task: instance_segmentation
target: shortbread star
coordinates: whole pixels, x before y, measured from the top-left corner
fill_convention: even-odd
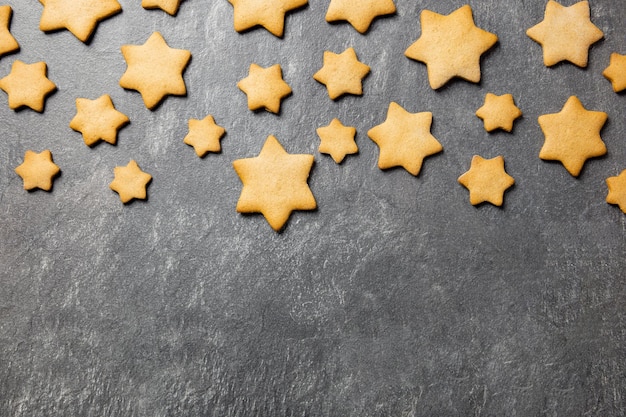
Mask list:
[[[624,213],[626,213],[626,170],[623,170],[618,176],[610,177],[606,179],[606,183],[608,188],[608,193],[606,198],[606,202],[610,204],[614,204],[619,206],[620,210]]]
[[[186,96],[186,86],[183,77],[183,72],[188,64],[191,57],[190,51],[170,48],[159,32],[154,32],[143,45],[122,45],[121,50],[128,66],[119,83],[121,87],[138,91],[141,95],[147,108],[153,110],[167,95]]]
[[[545,141],[538,157],[544,160],[555,160],[560,161],[572,176],[577,177],[580,173],[586,160],[590,158],[604,155],[607,151],[605,145],[600,136],[600,132],[608,117],[606,113],[597,111],[587,111],[577,97],[573,96],[568,99],[561,112],[539,116],[538,121],[545,136]]]
[[[44,7],[40,22],[40,30],[45,32],[63,29],[67,29],[81,41],[86,42],[90,39],[98,23],[99,22],[118,13],[122,10],[121,6],[117,0],[39,0]]]
[[[233,162],[233,166],[243,184],[243,188],[235,210],[240,213],[261,213],[276,232],[281,230],[294,210],[313,210],[317,207],[316,202],[307,182],[314,160],[313,155],[303,154],[288,154],[274,136],[269,136],[266,141],[259,155],[253,158],[240,159]]]
[[[23,186],[25,190],[31,190],[37,188],[47,191],[51,191],[53,181],[60,171],[59,167],[52,161],[52,154],[48,149],[38,153],[28,150],[25,154],[24,160],[22,164],[15,168],[15,172],[23,179]]]
[[[123,203],[127,203],[135,199],[146,199],[147,195],[146,188],[152,179],[151,175],[141,170],[135,160],[131,160],[127,166],[118,166],[114,168],[114,179],[109,186],[112,190],[118,193],[120,198]]]
[[[470,169],[458,178],[458,182],[464,186],[469,190],[471,205],[477,205],[484,202],[488,202],[496,206],[502,206],[505,191],[515,183],[514,179],[506,173],[504,166],[504,158],[500,156],[490,159],[485,159],[480,156],[476,155],[472,158]]]
[[[43,112],[46,98],[49,94],[56,90],[56,85],[47,78],[47,66],[45,62],[39,62],[31,64],[26,64],[22,61],[16,60],[13,64],[10,74],[0,80],[0,89],[4,90],[8,95],[8,104],[10,108],[15,110],[25,106],[30,108],[38,112]]]
[[[77,98],[76,103],[77,113],[71,121],[69,126],[74,130],[82,133],[83,139],[87,146],[93,146],[101,140],[116,145],[118,131],[124,126],[129,123],[129,118],[124,114],[116,110],[109,95],[105,94],[97,99],[91,100],[84,98]]]
[[[610,57],[610,65],[604,70],[603,74],[612,84],[614,92],[620,92],[626,89],[626,55],[622,55],[617,53],[612,53]]]
[[[386,169],[401,166],[414,176],[419,175],[424,158],[442,151],[443,147],[430,132],[432,121],[432,112],[410,113],[393,101],[389,106],[385,122],[369,130],[368,135],[380,148],[378,164],[380,169]]]
[[[314,80],[326,85],[329,96],[333,100],[344,94],[362,95],[362,80],[370,71],[370,67],[359,61],[353,48],[349,48],[340,54],[337,54],[329,51],[325,51],[323,57],[323,67],[313,75]]]
[[[281,100],[290,95],[292,91],[288,84],[283,80],[281,66],[277,64],[267,68],[263,68],[255,64],[251,64],[249,70],[249,75],[240,81],[237,85],[247,96],[249,109],[253,111],[263,109],[276,114],[280,111]]]
[[[8,5],[4,5],[0,7],[0,56],[19,50],[19,44],[12,35],[9,30],[12,14],[12,7]]]
[[[553,0],[549,0],[546,6],[544,20],[527,30],[526,34],[533,40],[542,45],[543,50],[544,64],[549,67],[563,61],[568,61],[580,67],[586,67],[588,60],[588,51],[591,45],[603,38],[603,32],[591,22],[589,5],[588,1],[581,1],[569,7],[565,7]]]
[[[480,61],[482,54],[489,50],[499,39],[496,35],[481,29],[475,25],[472,14],[472,9],[468,4],[447,15],[441,15],[428,10],[423,10],[420,18],[422,30],[421,37],[405,51],[405,55],[409,58],[426,64],[431,88],[436,89],[441,87],[454,77],[459,77],[471,82],[478,83],[481,77]]]
[[[210,114],[201,120],[191,119],[188,122],[189,131],[184,139],[184,143],[193,147],[198,157],[204,157],[208,152],[219,153],[221,150],[221,145],[220,140],[225,133],[225,129],[222,127],[216,124],[214,119]]]
[[[507,132],[512,132],[514,121],[523,114],[515,104],[512,94],[506,94],[499,96],[487,92],[483,106],[476,111],[476,116],[483,120],[485,130],[489,132],[499,129],[501,129]]]
[[[379,16],[389,15],[396,12],[396,8],[393,0],[360,0],[357,2],[353,0],[331,0],[325,18],[327,22],[342,21],[348,21],[359,33],[366,33],[374,19]]]
[[[308,4],[308,0],[227,0],[233,5],[234,11],[234,27],[237,32],[242,32],[257,26],[261,26],[277,37],[282,37],[284,32],[284,23],[286,13],[299,8],[303,7]]]
[[[335,118],[330,123],[328,126],[320,127],[316,131],[321,140],[319,148],[320,153],[330,154],[334,161],[338,164],[342,162],[346,155],[350,154],[354,154],[358,152],[358,147],[355,142],[356,128],[344,126],[339,120]]]
[[[142,0],[141,4],[143,8],[148,9],[160,9],[173,16],[177,14],[180,4],[180,0]]]

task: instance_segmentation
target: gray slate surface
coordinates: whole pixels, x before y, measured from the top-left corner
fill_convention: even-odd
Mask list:
[[[124,13],[101,23],[90,45],[84,45],[65,30],[47,35],[37,29],[42,7],[37,1],[7,0],[14,9],[12,32],[23,47],[19,53],[0,59],[0,75],[5,76],[16,58],[30,63],[44,59],[59,90],[48,99],[44,114],[0,108],[0,416],[334,416],[621,416],[626,412],[626,239],[626,216],[605,202],[605,179],[626,168],[626,102],[601,75],[612,52],[626,53],[626,10],[620,0],[591,0],[592,19],[606,34],[591,50],[588,70],[567,64],[548,69],[542,65],[541,47],[525,36],[525,30],[543,19],[544,0],[472,0],[476,25],[499,35],[500,43],[483,58],[483,83],[454,82],[437,92],[428,87],[425,66],[405,58],[402,52],[420,35],[419,12],[426,8],[446,15],[464,3],[450,0],[397,0],[397,15],[377,20],[365,37],[346,24],[328,24],[323,19],[329,1],[311,0],[309,6],[287,17],[285,38],[279,40],[261,28],[241,35],[232,30],[232,6],[225,0],[183,0],[177,17],[142,9],[139,0],[123,0]],[[241,216],[234,209],[242,186],[230,164],[235,159],[257,155],[267,135],[276,135],[290,153],[313,153],[317,159],[309,181],[320,209],[295,213],[283,233],[274,233],[260,215]],[[588,162],[579,180],[571,177],[560,164],[543,162],[537,157],[544,140],[536,119],[541,114],[558,112],[570,95],[577,95],[587,108],[609,112],[609,121],[602,133],[609,155]],[[158,29],[172,47],[190,49],[194,57],[185,74],[189,95],[185,98],[168,98],[155,112],[145,109],[138,93],[123,90],[117,84],[126,67],[120,52],[121,44],[141,44]],[[400,169],[381,172],[376,165],[378,149],[365,132],[383,121],[390,100],[413,112],[433,111],[433,133],[444,146],[444,153],[427,159],[417,179]],[[77,97],[95,98],[106,92],[131,120],[114,147],[104,143],[89,149],[68,126]],[[506,195],[504,208],[470,206],[467,191],[455,181],[475,155],[505,157],[507,170],[518,182]],[[323,50],[340,52],[351,45],[372,69],[362,97],[346,97],[333,103],[311,75],[321,67]],[[293,91],[280,116],[247,111],[245,95],[235,87],[253,62],[266,66],[279,62]],[[21,179],[13,172],[27,149],[50,149],[62,171],[51,193],[23,191]],[[474,114],[487,92],[512,93],[524,114],[511,134],[487,134]],[[335,117],[356,128],[360,153],[339,165],[317,151],[316,129]],[[115,165],[126,165],[132,157],[153,177],[148,200],[124,206],[108,187]],[[188,120],[210,114],[228,131],[221,154],[200,159],[183,142]]]

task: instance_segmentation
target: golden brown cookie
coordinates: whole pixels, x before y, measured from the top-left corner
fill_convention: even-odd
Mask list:
[[[16,110],[22,107],[28,107],[38,112],[43,112],[45,104],[45,100],[47,96],[56,90],[56,85],[47,78],[47,66],[45,62],[39,62],[31,64],[27,64],[17,59],[13,64],[10,74],[0,80],[0,88],[8,94],[8,104],[10,108]]]
[[[428,156],[441,152],[444,148],[430,132],[432,121],[432,112],[410,113],[393,101],[389,107],[385,122],[369,130],[368,135],[380,148],[378,163],[379,169],[386,169],[401,166],[414,176],[418,175],[421,169],[423,161]]]
[[[587,67],[588,51],[591,45],[603,38],[603,32],[591,22],[589,5],[588,1],[581,1],[569,7],[565,7],[553,0],[549,0],[546,6],[544,20],[527,30],[526,34],[533,40],[542,45],[543,50],[544,64],[549,67],[563,61],[568,61],[580,67]]]
[[[105,94],[97,99],[91,100],[84,98],[77,98],[76,103],[77,113],[71,121],[69,127],[76,131],[82,133],[83,139],[87,146],[93,146],[101,140],[116,145],[118,131],[124,126],[129,123],[129,118],[124,114],[116,110],[109,95]]]
[[[515,104],[512,94],[506,94],[499,96],[487,92],[483,106],[476,111],[476,116],[483,120],[485,131],[490,132],[501,129],[507,132],[512,132],[514,121],[523,114]]]
[[[216,153],[221,152],[221,145],[220,140],[225,133],[225,129],[215,123],[213,116],[209,115],[202,120],[192,119],[188,121],[189,132],[184,139],[184,143],[193,147],[198,157],[203,157],[210,152]]]
[[[626,55],[622,55],[617,53],[612,53],[610,57],[610,63],[608,67],[603,71],[603,75],[611,82],[614,92],[620,92],[626,90]]]
[[[51,153],[48,149],[38,153],[28,150],[25,154],[24,160],[22,164],[15,168],[15,172],[23,179],[23,186],[25,190],[31,190],[37,188],[47,191],[51,191],[53,181],[60,171],[59,167],[53,162]]]
[[[160,9],[173,16],[177,14],[180,4],[180,0],[142,0],[141,4],[143,8],[148,9]]]
[[[626,170],[623,170],[618,176],[610,177],[606,179],[606,183],[608,188],[608,193],[606,198],[606,202],[610,204],[618,205],[620,209],[623,213],[626,213]]]
[[[505,191],[515,183],[514,179],[506,173],[504,166],[504,158],[500,156],[490,159],[485,159],[480,156],[476,155],[472,158],[470,169],[458,178],[458,182],[467,188],[470,194],[470,204],[477,205],[484,202],[488,202],[496,206],[502,206]]]
[[[544,160],[555,160],[560,161],[571,175],[577,177],[580,173],[586,160],[590,158],[604,155],[607,151],[606,147],[600,136],[600,132],[608,117],[606,113],[598,111],[587,111],[577,97],[573,96],[568,99],[562,110],[558,113],[539,116],[538,121],[545,136],[545,141],[538,157]]]
[[[288,84],[283,80],[281,66],[277,64],[267,68],[263,68],[253,63],[249,69],[249,75],[237,84],[238,88],[244,92],[247,96],[249,109],[253,111],[263,109],[276,114],[279,113],[282,99],[290,95],[292,91]]]
[[[183,77],[183,72],[188,64],[191,57],[190,51],[170,48],[159,32],[154,32],[143,45],[122,45],[121,50],[128,66],[119,83],[121,87],[138,91],[141,95],[147,108],[152,110],[168,95],[182,96],[186,95],[186,87]]]
[[[317,81],[326,85],[329,96],[333,100],[344,94],[362,95],[362,80],[370,71],[370,67],[359,61],[353,48],[349,48],[340,54],[337,54],[329,51],[325,51],[323,57],[323,67],[312,76]]]
[[[12,15],[12,7],[8,5],[0,6],[0,56],[19,50],[19,45],[15,38],[11,34],[9,29]]]
[[[233,166],[243,184],[243,188],[235,210],[240,213],[261,213],[276,232],[281,230],[294,210],[313,210],[317,208],[316,202],[307,182],[314,160],[313,155],[303,154],[288,154],[274,136],[269,136],[266,141],[258,157],[235,160]]]
[[[480,61],[482,55],[492,47],[498,41],[498,37],[494,34],[481,29],[476,26],[473,19],[472,10],[468,4],[447,15],[441,15],[428,10],[423,10],[420,18],[422,30],[421,37],[405,51],[405,55],[409,58],[426,64],[431,88],[436,89],[441,87],[454,77],[458,77],[477,84],[481,77]]]
[[[127,203],[135,199],[146,199],[147,195],[146,188],[152,179],[151,175],[141,170],[135,160],[131,160],[127,166],[118,166],[114,168],[114,179],[109,186],[112,190],[118,193],[120,198],[123,203]]]
[[[318,149],[320,153],[329,154],[337,164],[341,163],[347,154],[354,154],[358,152],[358,147],[355,142],[356,128],[344,126],[339,120],[335,118],[330,123],[328,126],[320,127],[316,131],[321,141]]]
[[[234,27],[237,32],[242,32],[248,30],[257,26],[261,26],[277,37],[282,37],[284,32],[284,23],[286,13],[299,8],[303,7],[308,4],[308,0],[227,0],[233,5],[234,11]]]
[[[363,33],[367,32],[373,21],[376,17],[393,14],[397,11],[393,0],[331,0],[325,18],[327,22],[346,21],[350,23],[358,32]]]

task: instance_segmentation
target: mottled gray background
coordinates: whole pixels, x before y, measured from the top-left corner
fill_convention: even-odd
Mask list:
[[[588,70],[567,64],[544,68],[541,47],[525,36],[526,29],[542,20],[545,0],[472,0],[477,25],[499,35],[500,43],[483,58],[483,83],[454,82],[437,92],[428,87],[425,65],[404,58],[404,50],[420,35],[419,14],[424,7],[446,15],[463,4],[462,0],[397,0],[397,15],[377,20],[365,37],[346,24],[328,24],[323,19],[329,1],[311,0],[309,6],[287,17],[285,38],[279,39],[260,28],[241,35],[233,31],[232,6],[225,0],[183,0],[177,17],[140,8],[140,0],[123,0],[124,12],[100,24],[90,45],[84,45],[66,30],[46,35],[37,29],[42,7],[36,0],[7,0],[14,9],[12,31],[23,49],[0,60],[0,76],[7,75],[15,58],[31,63],[45,59],[58,91],[48,99],[44,113],[10,110],[0,92],[0,416],[213,416],[218,417],[343,416],[618,416],[626,413],[626,216],[606,202],[605,179],[626,168],[626,96],[614,94],[602,74],[612,51],[626,53],[626,11],[621,0],[592,0],[592,19],[606,34],[591,50]],[[231,165],[235,159],[257,155],[268,134],[276,135],[290,153],[313,153],[317,159],[309,181],[320,208],[315,212],[295,212],[283,234],[275,234],[260,215],[241,216],[234,209],[242,186]],[[537,157],[544,140],[536,118],[541,114],[558,112],[570,95],[578,95],[587,108],[610,113],[602,135],[610,153],[587,163],[579,179],[572,178],[559,163],[546,163]],[[138,93],[120,89],[118,82],[126,67],[119,46],[142,43],[157,29],[172,47],[189,49],[194,56],[185,74],[189,95],[185,98],[168,98],[155,112],[147,111]],[[433,111],[433,131],[445,152],[427,159],[419,178],[399,169],[383,172],[376,167],[378,149],[365,132],[384,120],[389,101],[396,101],[412,112]],[[77,97],[96,98],[107,92],[132,123],[120,132],[118,145],[84,146],[80,134],[68,129]],[[469,205],[467,190],[456,182],[475,154],[505,157],[507,170],[518,182],[506,195],[504,208]],[[364,83],[365,96],[332,101],[312,76],[321,66],[323,50],[339,52],[352,45],[373,71]],[[293,91],[280,116],[247,111],[246,96],[235,87],[253,62],[266,66],[279,62]],[[487,92],[512,93],[524,114],[512,133],[487,134],[474,114]],[[51,192],[25,192],[15,171],[27,149],[50,149],[62,172]],[[317,151],[316,129],[335,117],[356,128],[360,153],[339,165]],[[131,158],[154,177],[147,201],[124,206],[109,186],[115,165],[126,165]],[[183,142],[188,120],[209,114],[227,129],[221,154],[200,159]]]

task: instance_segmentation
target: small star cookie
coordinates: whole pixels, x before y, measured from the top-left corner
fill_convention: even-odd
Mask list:
[[[23,186],[25,190],[31,190],[37,188],[47,191],[51,191],[53,181],[60,171],[59,167],[53,162],[51,153],[48,149],[38,153],[27,150],[22,164],[15,168],[15,172],[23,179]]]
[[[234,27],[237,32],[242,32],[257,26],[261,26],[277,37],[282,37],[284,32],[284,26],[285,16],[287,12],[303,7],[308,4],[308,0],[227,0],[233,5],[234,11]]]
[[[626,170],[623,170],[618,176],[610,177],[606,179],[606,183],[608,188],[608,193],[606,198],[606,202],[610,204],[618,205],[620,209],[623,213],[626,213]]]
[[[109,186],[112,190],[118,193],[120,198],[123,203],[127,203],[135,199],[146,199],[147,195],[146,188],[152,179],[151,175],[142,171],[135,160],[131,160],[127,166],[118,166],[114,168],[114,179]]]
[[[221,151],[221,145],[220,140],[225,133],[225,129],[215,123],[213,116],[209,115],[202,120],[192,119],[188,121],[189,130],[184,139],[184,143],[193,147],[198,157],[203,157],[210,152],[217,153]]]
[[[488,133],[498,129],[501,129],[507,132],[512,132],[514,121],[523,114],[515,104],[512,94],[506,94],[499,96],[487,92],[483,106],[476,111],[476,116],[483,120],[485,129]]]
[[[282,99],[290,95],[292,91],[288,84],[283,80],[281,66],[277,64],[267,68],[263,68],[253,63],[249,69],[249,75],[237,84],[238,88],[244,92],[247,96],[249,109],[253,111],[263,109],[276,114],[279,113]]]
[[[470,169],[458,178],[458,182],[467,188],[470,194],[470,204],[477,205],[484,202],[488,202],[496,206],[502,206],[505,191],[515,184],[514,178],[506,173],[504,166],[504,158],[500,156],[490,159],[485,159],[476,154],[472,159]]]
[[[117,0],[39,0],[44,7],[40,21],[40,30],[47,32],[62,29],[67,29],[79,39],[83,42],[87,42],[91,37],[96,28],[98,22],[121,12],[122,8]]]
[[[381,170],[400,166],[416,177],[419,173],[424,159],[428,156],[441,152],[444,148],[430,132],[432,121],[432,112],[410,113],[393,101],[389,106],[385,122],[369,130],[368,135],[378,146],[380,150],[378,165]]]
[[[11,109],[16,110],[22,107],[28,107],[38,112],[43,112],[45,104],[45,100],[47,96],[56,90],[56,85],[47,78],[47,66],[45,62],[39,62],[31,64],[27,64],[17,59],[13,64],[10,74],[0,80],[0,88],[8,94],[8,104]]]
[[[358,152],[358,147],[355,142],[356,128],[344,126],[338,119],[334,118],[328,126],[320,127],[316,131],[321,140],[319,148],[319,153],[329,154],[337,164],[341,163],[347,154],[354,154]]]
[[[307,182],[314,160],[313,155],[303,154],[288,154],[274,136],[269,136],[266,141],[258,157],[235,160],[233,166],[243,184],[243,188],[235,210],[240,213],[261,213],[276,232],[280,231],[284,227],[293,210],[313,210],[317,208],[316,202]]]
[[[143,8],[148,9],[160,9],[173,16],[177,14],[180,4],[180,0],[142,0],[141,4]]]
[[[610,63],[608,67],[602,72],[603,76],[609,80],[612,84],[613,90],[617,93],[626,90],[626,55],[622,55],[617,53],[612,53],[610,57]]]
[[[11,20],[12,14],[12,7],[8,5],[4,5],[0,7],[0,56],[19,50],[19,44],[15,39],[10,32],[9,28]]]
[[[432,89],[440,88],[453,78],[458,77],[477,84],[481,77],[480,61],[482,54],[489,50],[498,41],[498,37],[494,34],[481,29],[476,26],[473,19],[472,10],[468,4],[446,16],[427,10],[423,10],[420,17],[422,32],[421,37],[405,51],[405,55],[409,58],[426,64],[430,85]]]
[[[376,17],[393,14],[397,11],[393,0],[359,0],[358,2],[353,0],[331,0],[325,18],[327,22],[342,21],[346,21],[352,25],[357,31],[363,34],[367,31]]]
[[[526,34],[533,40],[541,45],[543,49],[544,64],[548,67],[552,66],[562,61],[568,61],[580,67],[586,67],[588,60],[588,51],[591,45],[603,38],[603,32],[591,22],[589,3],[583,0],[569,7],[565,7],[553,0],[549,0],[546,6],[544,20],[527,30]]]
[[[116,110],[109,95],[106,94],[94,100],[90,100],[85,98],[77,98],[76,103],[77,113],[71,121],[69,127],[76,131],[82,133],[83,139],[87,146],[92,146],[102,140],[113,145],[116,145],[118,131],[124,126],[129,123],[129,118],[124,114]]]
[[[359,61],[353,48],[349,48],[340,54],[337,54],[329,51],[325,51],[323,57],[323,67],[312,76],[317,81],[326,85],[329,96],[333,100],[344,94],[362,95],[362,80],[370,71],[370,67]]]
[[[586,160],[590,158],[604,155],[607,151],[606,147],[600,136],[600,132],[608,117],[606,113],[598,111],[587,111],[577,97],[571,96],[567,101],[562,110],[558,113],[539,116],[538,121],[545,136],[545,141],[538,157],[544,160],[555,160],[560,161],[572,176],[577,177],[580,173]]]
[[[141,95],[147,108],[153,111],[167,95],[183,96],[187,94],[183,73],[191,57],[190,51],[170,48],[159,32],[154,32],[143,45],[122,45],[121,50],[128,67],[119,82],[121,87],[138,91]]]

